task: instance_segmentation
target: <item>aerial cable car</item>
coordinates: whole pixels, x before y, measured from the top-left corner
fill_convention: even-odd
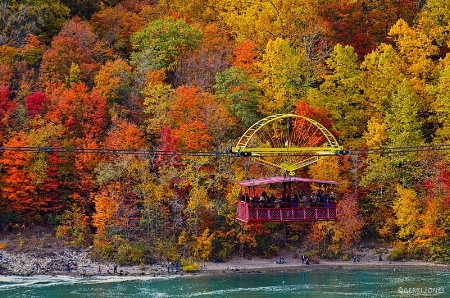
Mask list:
[[[295,176],[295,171],[301,168],[316,162],[321,158],[326,156],[350,154],[350,152],[343,149],[331,133],[322,125],[313,119],[293,114],[277,114],[265,118],[255,123],[241,136],[236,146],[231,148],[231,152],[241,157],[251,157],[253,161],[278,168],[282,175],[236,182],[241,186],[237,208],[237,219],[246,223],[257,222],[282,222],[305,221],[336,220],[337,216],[335,195],[331,187],[339,183],[335,181],[304,178]],[[315,195],[310,191],[303,193],[293,192],[292,187],[297,184],[310,185],[315,184],[319,185],[319,190]],[[268,187],[278,187],[277,196],[267,193]]]

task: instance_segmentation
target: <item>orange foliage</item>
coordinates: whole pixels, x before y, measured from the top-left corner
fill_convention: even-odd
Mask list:
[[[124,57],[127,57],[132,50],[132,46],[129,40],[132,34],[144,27],[144,22],[140,16],[135,13],[128,10],[123,5],[118,5],[112,8],[107,8],[93,15],[91,21],[93,27],[100,37],[104,38],[112,47]]]
[[[3,174],[0,178],[1,190],[1,195],[5,200],[7,210],[16,213],[20,216],[22,216],[28,220],[38,217],[39,213],[45,211],[47,206],[46,206],[45,202],[38,200],[35,183],[35,177],[31,174],[27,172],[27,167],[31,162],[34,156],[29,152],[4,151],[0,159],[0,163],[3,168]],[[5,146],[18,147],[29,146],[24,133],[17,134],[6,143]]]
[[[144,149],[146,146],[144,137],[144,133],[135,125],[123,120],[116,120],[113,127],[109,132],[105,140],[105,147],[110,148],[125,149],[123,148],[132,149]]]
[[[187,87],[181,86],[176,91],[176,99],[170,114],[170,116],[174,123],[175,128],[171,132],[178,141],[179,147],[197,150],[211,148],[210,143],[211,137],[208,132],[207,125],[208,121],[212,115],[207,115],[206,110],[207,106],[214,103],[211,95],[201,91],[198,87]]]
[[[422,222],[422,227],[417,230],[415,234],[416,239],[416,243],[423,245],[428,245],[433,243],[437,243],[439,240],[448,238],[447,234],[444,229],[440,228],[438,214],[442,214],[442,206],[438,203],[436,199],[429,199],[426,204],[425,209],[420,218]]]
[[[41,78],[44,83],[52,83],[60,81],[64,81],[69,72],[72,63],[76,64],[80,67],[81,73],[81,79],[86,82],[91,82],[99,66],[98,61],[102,56],[104,57],[110,55],[105,46],[101,43],[91,27],[87,22],[82,21],[77,17],[65,23],[61,31],[52,41],[51,48],[46,51],[43,55],[41,66]]]
[[[257,60],[257,48],[256,50],[257,45],[253,42],[247,39],[237,45],[234,52],[235,58],[232,64],[234,66],[239,66],[249,73],[256,73],[255,67],[255,63]]]
[[[81,137],[87,136],[91,138],[97,138],[103,135],[108,121],[107,116],[107,102],[105,97],[101,96],[98,92],[94,90],[89,93],[87,86],[83,83],[73,85],[70,89],[66,89],[61,85],[56,85],[54,90],[48,97],[48,111],[45,117],[50,121],[63,124],[67,129],[67,133],[66,137]]]

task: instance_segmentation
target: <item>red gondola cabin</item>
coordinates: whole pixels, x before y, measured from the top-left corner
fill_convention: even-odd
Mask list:
[[[255,179],[237,182],[241,187],[237,209],[237,219],[245,223],[260,222],[283,222],[306,221],[325,221],[336,220],[337,216],[336,205],[336,199],[332,190],[330,191],[329,186],[338,184],[338,182],[327,180],[320,180],[288,176],[277,176],[274,177]],[[310,184],[315,183],[320,186],[318,191],[314,193],[293,188],[293,183],[300,184]],[[268,193],[271,186],[272,194]],[[272,193],[277,192],[277,196]]]

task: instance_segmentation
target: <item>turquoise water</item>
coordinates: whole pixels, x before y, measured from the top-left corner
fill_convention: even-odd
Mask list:
[[[322,297],[450,297],[450,271],[444,270],[393,269],[379,270],[343,270],[339,269],[321,270],[312,269],[307,271],[267,273],[237,273],[230,275],[204,276],[177,276],[161,278],[153,277],[106,278],[102,277],[78,278],[62,276],[12,277],[0,276],[0,297],[130,297]]]

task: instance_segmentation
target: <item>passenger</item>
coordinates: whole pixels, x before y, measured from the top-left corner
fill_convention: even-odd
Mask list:
[[[300,202],[304,208],[305,206],[306,208],[307,199],[306,195],[303,190],[300,195]]]
[[[273,194],[272,192],[269,199],[271,203],[272,201],[272,206],[275,206],[276,208],[276,200],[277,200]]]
[[[264,195],[262,195],[259,199],[259,203],[261,208],[264,208],[266,203],[266,199]]]
[[[264,191],[262,193],[262,197],[265,199],[269,198],[268,197],[267,193]]]
[[[322,190],[318,190],[317,194],[317,198],[318,200],[319,206],[325,203],[325,199],[324,192]]]
[[[274,206],[274,204],[273,195],[269,196],[268,195],[266,202],[267,200],[267,204],[268,208],[273,208]]]
[[[332,207],[333,207],[335,203],[336,199],[333,191],[331,191],[329,195],[329,200],[328,198],[329,206]]]
[[[294,194],[294,199],[293,197],[292,204],[293,208],[297,208],[298,206],[299,199],[297,195],[298,194]]]

